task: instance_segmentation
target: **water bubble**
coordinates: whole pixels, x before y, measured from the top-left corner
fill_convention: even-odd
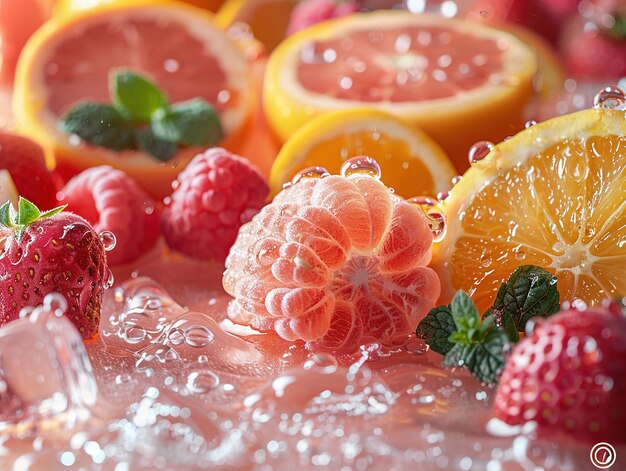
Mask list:
[[[296,184],[301,180],[305,178],[323,178],[331,175],[324,167],[316,166],[312,166],[314,167],[309,167],[304,169],[300,171],[295,174],[291,181],[292,184]]]
[[[21,309],[18,315],[18,319],[23,319],[30,316],[35,310],[35,307],[31,306],[26,306]]]
[[[205,394],[216,388],[220,383],[219,377],[211,371],[206,370],[205,370],[191,372],[188,376],[186,386],[189,391],[193,394]]]
[[[453,177],[451,181],[453,185],[455,185],[459,183],[462,179],[462,175],[458,175],[454,177]]]
[[[360,346],[361,355],[366,359],[372,361],[378,360],[382,356],[381,353],[382,347],[380,343],[374,342],[370,342]]]
[[[170,343],[175,346],[181,345],[181,344],[185,342],[185,333],[181,330],[177,328],[172,328],[168,333],[167,338]]]
[[[105,275],[105,280],[103,285],[105,289],[107,289],[113,286],[114,282],[114,276],[111,270],[107,268],[107,271]]]
[[[470,164],[474,164],[484,159],[490,152],[494,145],[491,141],[480,141],[472,145],[468,153],[468,159]]]
[[[128,343],[132,344],[136,344],[141,342],[145,339],[147,335],[147,331],[142,327],[138,325],[129,323],[125,325],[121,335]]]
[[[337,369],[338,365],[337,361],[334,356],[327,353],[319,353],[314,355],[307,359],[303,365],[303,368],[306,370],[312,371],[324,374],[330,374],[334,373]]]
[[[192,347],[201,348],[207,346],[213,340],[214,336],[213,332],[205,326],[199,325],[194,325],[187,328],[184,332],[185,340],[188,345]]]
[[[537,124],[538,123],[534,120],[527,120],[525,124],[525,128],[527,129]]]
[[[448,198],[449,196],[449,192],[447,191],[442,191],[437,194],[437,200],[439,200],[441,202]]]
[[[381,179],[381,170],[380,166],[376,160],[367,156],[358,156],[347,160],[343,164],[340,171],[341,175],[345,177],[356,174],[365,174],[377,179]]]
[[[493,261],[492,258],[486,255],[482,257],[481,256],[480,262],[483,267],[487,268],[491,265]]]
[[[406,201],[408,202],[417,205],[421,207],[425,210],[431,207],[433,207],[437,205],[437,201],[434,199],[428,196],[418,196],[416,197],[410,198]]]
[[[626,95],[622,89],[614,86],[607,86],[595,95],[593,101],[594,108],[603,109],[626,110]]]
[[[415,336],[410,336],[404,343],[404,347],[408,352],[416,355],[420,355],[424,354],[428,352],[430,348],[428,344],[424,340],[420,338]]]
[[[515,258],[519,261],[521,261],[525,259],[526,257],[526,252],[523,250],[517,250],[515,253]]]
[[[64,296],[58,293],[50,293],[44,297],[43,301],[43,305],[44,309],[53,313],[58,317],[65,313],[68,308],[67,302]]]
[[[116,236],[110,231],[105,230],[99,234],[99,238],[103,244],[104,250],[108,252],[113,250],[116,245]]]
[[[283,182],[282,188],[283,190],[288,188],[294,185],[293,184],[292,182],[285,182],[284,184]]]
[[[446,234],[447,230],[447,225],[445,221],[445,216],[441,213],[435,211],[426,213],[428,221],[428,225],[432,232],[434,242],[441,242],[444,238]]]
[[[132,380],[132,376],[127,373],[124,373],[116,375],[115,379],[115,383],[118,385],[126,384],[131,382]]]

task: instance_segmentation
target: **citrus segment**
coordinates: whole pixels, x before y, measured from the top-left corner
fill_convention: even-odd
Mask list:
[[[419,195],[434,195],[449,188],[456,171],[443,151],[431,138],[422,131],[404,120],[386,112],[370,108],[353,108],[355,109],[333,111],[318,117],[306,124],[289,138],[277,156],[270,174],[270,186],[272,193],[276,193],[299,172],[309,167],[320,166],[332,173],[338,173],[347,156],[364,155],[374,158],[381,165],[382,181],[399,195],[407,198]]]
[[[343,177],[305,178],[284,190],[248,224],[243,226],[227,260],[223,283],[225,290],[236,298],[229,305],[229,316],[236,322],[250,325],[264,331],[273,330],[286,340],[306,342],[309,349],[349,352],[354,350],[368,337],[384,343],[394,343],[408,334],[433,305],[441,290],[435,272],[423,264],[430,259],[430,248],[433,238],[425,216],[419,208],[394,195],[375,177],[358,173]]]
[[[139,151],[114,152],[79,141],[59,129],[59,118],[71,106],[82,100],[110,103],[108,82],[110,71],[122,67],[128,67],[149,75],[166,93],[171,103],[199,97],[212,104],[217,110],[227,137],[225,143],[233,141],[248,119],[253,103],[248,65],[241,51],[223,32],[213,25],[211,15],[203,10],[180,3],[137,0],[129,4],[116,3],[50,20],[29,40],[20,59],[13,105],[20,129],[40,141],[49,152],[50,160],[57,159],[60,172],[68,176],[84,168],[105,163],[126,171],[151,193],[159,197],[169,193],[171,180],[198,149],[183,150],[166,165]]]
[[[447,302],[455,290],[462,289],[473,293],[477,306],[484,310],[490,306],[500,284],[521,264],[531,264],[541,266],[556,274],[562,301],[579,298],[590,304],[596,303],[603,298],[626,292],[626,245],[624,235],[626,224],[626,207],[623,197],[626,186],[626,124],[622,113],[608,110],[587,110],[535,125],[493,148],[487,157],[473,166],[453,189],[443,206],[447,219],[448,236],[434,249],[434,264],[443,282],[443,302]]]
[[[525,108],[533,94],[532,80],[537,68],[536,58],[531,49],[511,34],[476,23],[399,11],[383,11],[371,13],[355,14],[345,18],[323,22],[287,38],[272,54],[268,63],[264,91],[264,103],[269,122],[280,139],[286,140],[305,123],[314,117],[332,110],[343,109],[366,104],[398,115],[419,126],[438,142],[459,169],[467,168],[467,150],[475,142],[482,139],[499,140],[523,126]]]

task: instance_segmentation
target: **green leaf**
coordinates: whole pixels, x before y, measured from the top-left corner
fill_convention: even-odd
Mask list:
[[[61,129],[68,133],[77,135],[82,139],[95,146],[104,147],[115,151],[130,150],[136,150],[135,136],[132,124],[128,121],[114,108],[107,105],[89,102],[83,102],[72,107],[61,119]]]
[[[444,365],[448,367],[466,367],[472,374],[472,375],[482,382],[491,385],[497,383],[499,377],[505,365],[505,350],[508,345],[508,337],[504,331],[496,327],[488,331],[478,344],[468,345],[457,344],[449,351],[444,360]]]
[[[455,345],[448,340],[452,333],[456,331],[456,326],[451,313],[450,306],[440,306],[431,309],[427,316],[419,323],[416,331],[416,335],[424,340],[429,346],[431,350],[442,355],[446,355]]]
[[[162,140],[186,146],[193,146],[204,147],[217,144],[224,136],[220,120],[214,108],[202,99],[198,98],[176,104],[167,109],[159,109],[152,115],[151,126],[155,135]]]
[[[611,28],[605,30],[608,34],[608,35],[617,40],[624,40],[626,37],[626,17],[621,16],[617,13],[613,15],[613,24]]]
[[[9,228],[13,227],[14,225],[13,221],[11,217],[11,202],[7,200],[0,208],[0,225]]]
[[[480,326],[480,316],[473,302],[467,293],[463,291],[458,291],[453,298],[450,305],[452,317],[456,326],[456,331],[450,335],[450,341],[454,343],[471,343],[476,333]]]
[[[67,206],[68,205],[63,205],[58,207],[45,211],[41,213],[39,219],[41,219],[51,217],[63,211]]]
[[[530,318],[537,316],[548,317],[559,311],[560,307],[559,293],[557,287],[557,278],[540,267],[529,265],[519,267],[512,273],[507,282],[502,284],[499,290],[493,307],[486,313],[485,317],[494,317],[496,324],[501,325],[511,341],[516,342],[519,338],[518,332],[524,332],[526,324]]]
[[[126,69],[113,71],[110,78],[111,93],[113,100],[114,107],[126,118],[133,121],[145,124],[149,123],[152,115],[156,110],[167,107],[168,103],[165,94],[160,90],[156,84],[139,74],[131,70]]]
[[[25,198],[19,197],[18,203],[17,224],[21,226],[26,226],[39,219],[41,213],[37,206]]]
[[[178,148],[175,144],[163,140],[156,137],[150,128],[146,128],[137,134],[137,142],[142,150],[152,155],[158,159],[165,162],[171,159],[176,153]]]

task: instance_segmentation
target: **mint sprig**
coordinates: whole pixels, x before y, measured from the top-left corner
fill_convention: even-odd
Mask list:
[[[415,334],[424,339],[433,351],[444,355],[444,365],[448,367],[465,367],[480,381],[487,384],[495,384],[504,366],[506,358],[505,352],[511,344],[519,340],[519,332],[523,332],[526,324],[530,318],[538,316],[548,317],[559,310],[559,295],[556,284],[556,277],[539,267],[529,265],[518,267],[500,288],[494,304],[483,316],[483,321],[472,299],[463,291],[457,292],[450,305],[435,307],[419,324]]]
[[[502,326],[511,341],[516,342],[520,339],[518,332],[524,332],[526,324],[531,317],[548,317],[560,310],[560,300],[557,288],[557,277],[538,267],[529,265],[519,267],[512,273],[507,282],[503,283],[500,287],[493,307],[486,312],[485,317],[494,316],[496,323]]]
[[[78,103],[63,115],[60,124],[62,130],[70,134],[74,134],[90,144],[116,151],[141,149],[162,161],[168,161],[180,148],[192,146],[213,146],[225,136],[219,117],[212,105],[199,98],[169,105],[166,95],[156,84],[145,77],[129,69],[120,69],[112,72],[109,81],[112,104],[106,104],[87,101]]]

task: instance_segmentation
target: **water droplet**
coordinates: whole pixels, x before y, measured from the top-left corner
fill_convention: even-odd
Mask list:
[[[526,256],[526,252],[523,250],[517,250],[515,253],[515,258],[519,261],[520,261],[524,260]]]
[[[433,234],[433,242],[441,242],[444,238],[446,234],[447,230],[447,225],[445,221],[445,217],[442,213],[436,212],[427,212],[426,215],[428,220],[428,224]]]
[[[626,110],[626,95],[622,89],[614,86],[607,86],[595,95],[593,101],[594,108],[603,109]]]
[[[199,355],[197,359],[198,363],[202,364],[204,363],[208,363],[209,360],[207,355]]]
[[[185,340],[188,345],[193,347],[200,348],[207,346],[213,340],[214,336],[213,332],[205,326],[199,325],[194,325],[187,328],[184,332]]]
[[[282,188],[283,190],[288,188],[294,185],[293,184],[292,182],[285,182],[284,184],[283,182]]]
[[[364,344],[359,347],[361,352],[362,356],[366,358],[367,360],[374,361],[380,358],[382,346],[376,342],[369,342],[371,343]]]
[[[480,262],[483,267],[487,268],[492,265],[493,260],[488,256],[483,256],[482,258],[481,256]]]
[[[462,175],[458,175],[454,177],[453,177],[451,181],[453,185],[455,185],[459,183],[462,179]]]
[[[340,172],[342,176],[347,177],[356,174],[365,174],[377,179],[381,179],[381,168],[376,160],[367,156],[358,156],[350,159],[343,163]]]
[[[434,199],[428,196],[416,196],[418,197],[409,198],[406,202],[420,206],[425,210],[431,207],[433,207],[437,205],[437,201]]]
[[[291,181],[292,184],[296,184],[301,180],[305,178],[323,178],[331,175],[324,167],[316,166],[313,167],[309,167],[304,169],[300,171],[295,174]]]
[[[538,123],[534,120],[527,120],[525,124],[525,128],[527,129],[537,124]]]
[[[181,330],[177,328],[174,328],[169,331],[167,336],[168,340],[172,345],[176,346],[180,345],[185,342],[185,333]]]
[[[116,244],[116,236],[110,231],[105,230],[100,233],[99,236],[104,248],[104,250],[108,252],[113,250],[115,248]]]
[[[121,373],[123,374],[118,374],[115,378],[115,382],[117,385],[121,385],[129,383],[132,381],[132,377],[130,374],[126,373]]]
[[[415,336],[411,336],[406,340],[404,344],[404,348],[410,353],[417,355],[421,355],[427,353],[430,348],[428,344],[421,338]]]
[[[191,372],[188,376],[186,386],[189,391],[193,394],[205,394],[216,388],[220,383],[219,377],[211,371],[206,370],[205,370]]]
[[[43,302],[43,308],[48,311],[54,313],[58,318],[65,313],[68,307],[67,302],[64,296],[58,293],[50,293],[44,297]]]
[[[338,365],[337,361],[334,356],[327,353],[319,353],[314,355],[307,359],[303,365],[303,369],[325,374],[330,374],[334,373],[337,369]]]
[[[134,324],[126,324],[122,332],[122,336],[128,343],[132,344],[136,344],[141,342],[145,339],[147,335],[147,331],[142,327],[138,325]]]
[[[114,276],[111,270],[107,268],[107,271],[105,275],[105,280],[103,285],[105,289],[107,289],[113,286],[115,279],[114,281]]]
[[[447,191],[442,191],[437,194],[437,200],[439,200],[441,202],[448,198],[449,196],[449,192]]]
[[[468,159],[470,164],[474,164],[484,159],[490,152],[494,145],[491,141],[479,141],[473,145],[470,149],[468,153]]]

